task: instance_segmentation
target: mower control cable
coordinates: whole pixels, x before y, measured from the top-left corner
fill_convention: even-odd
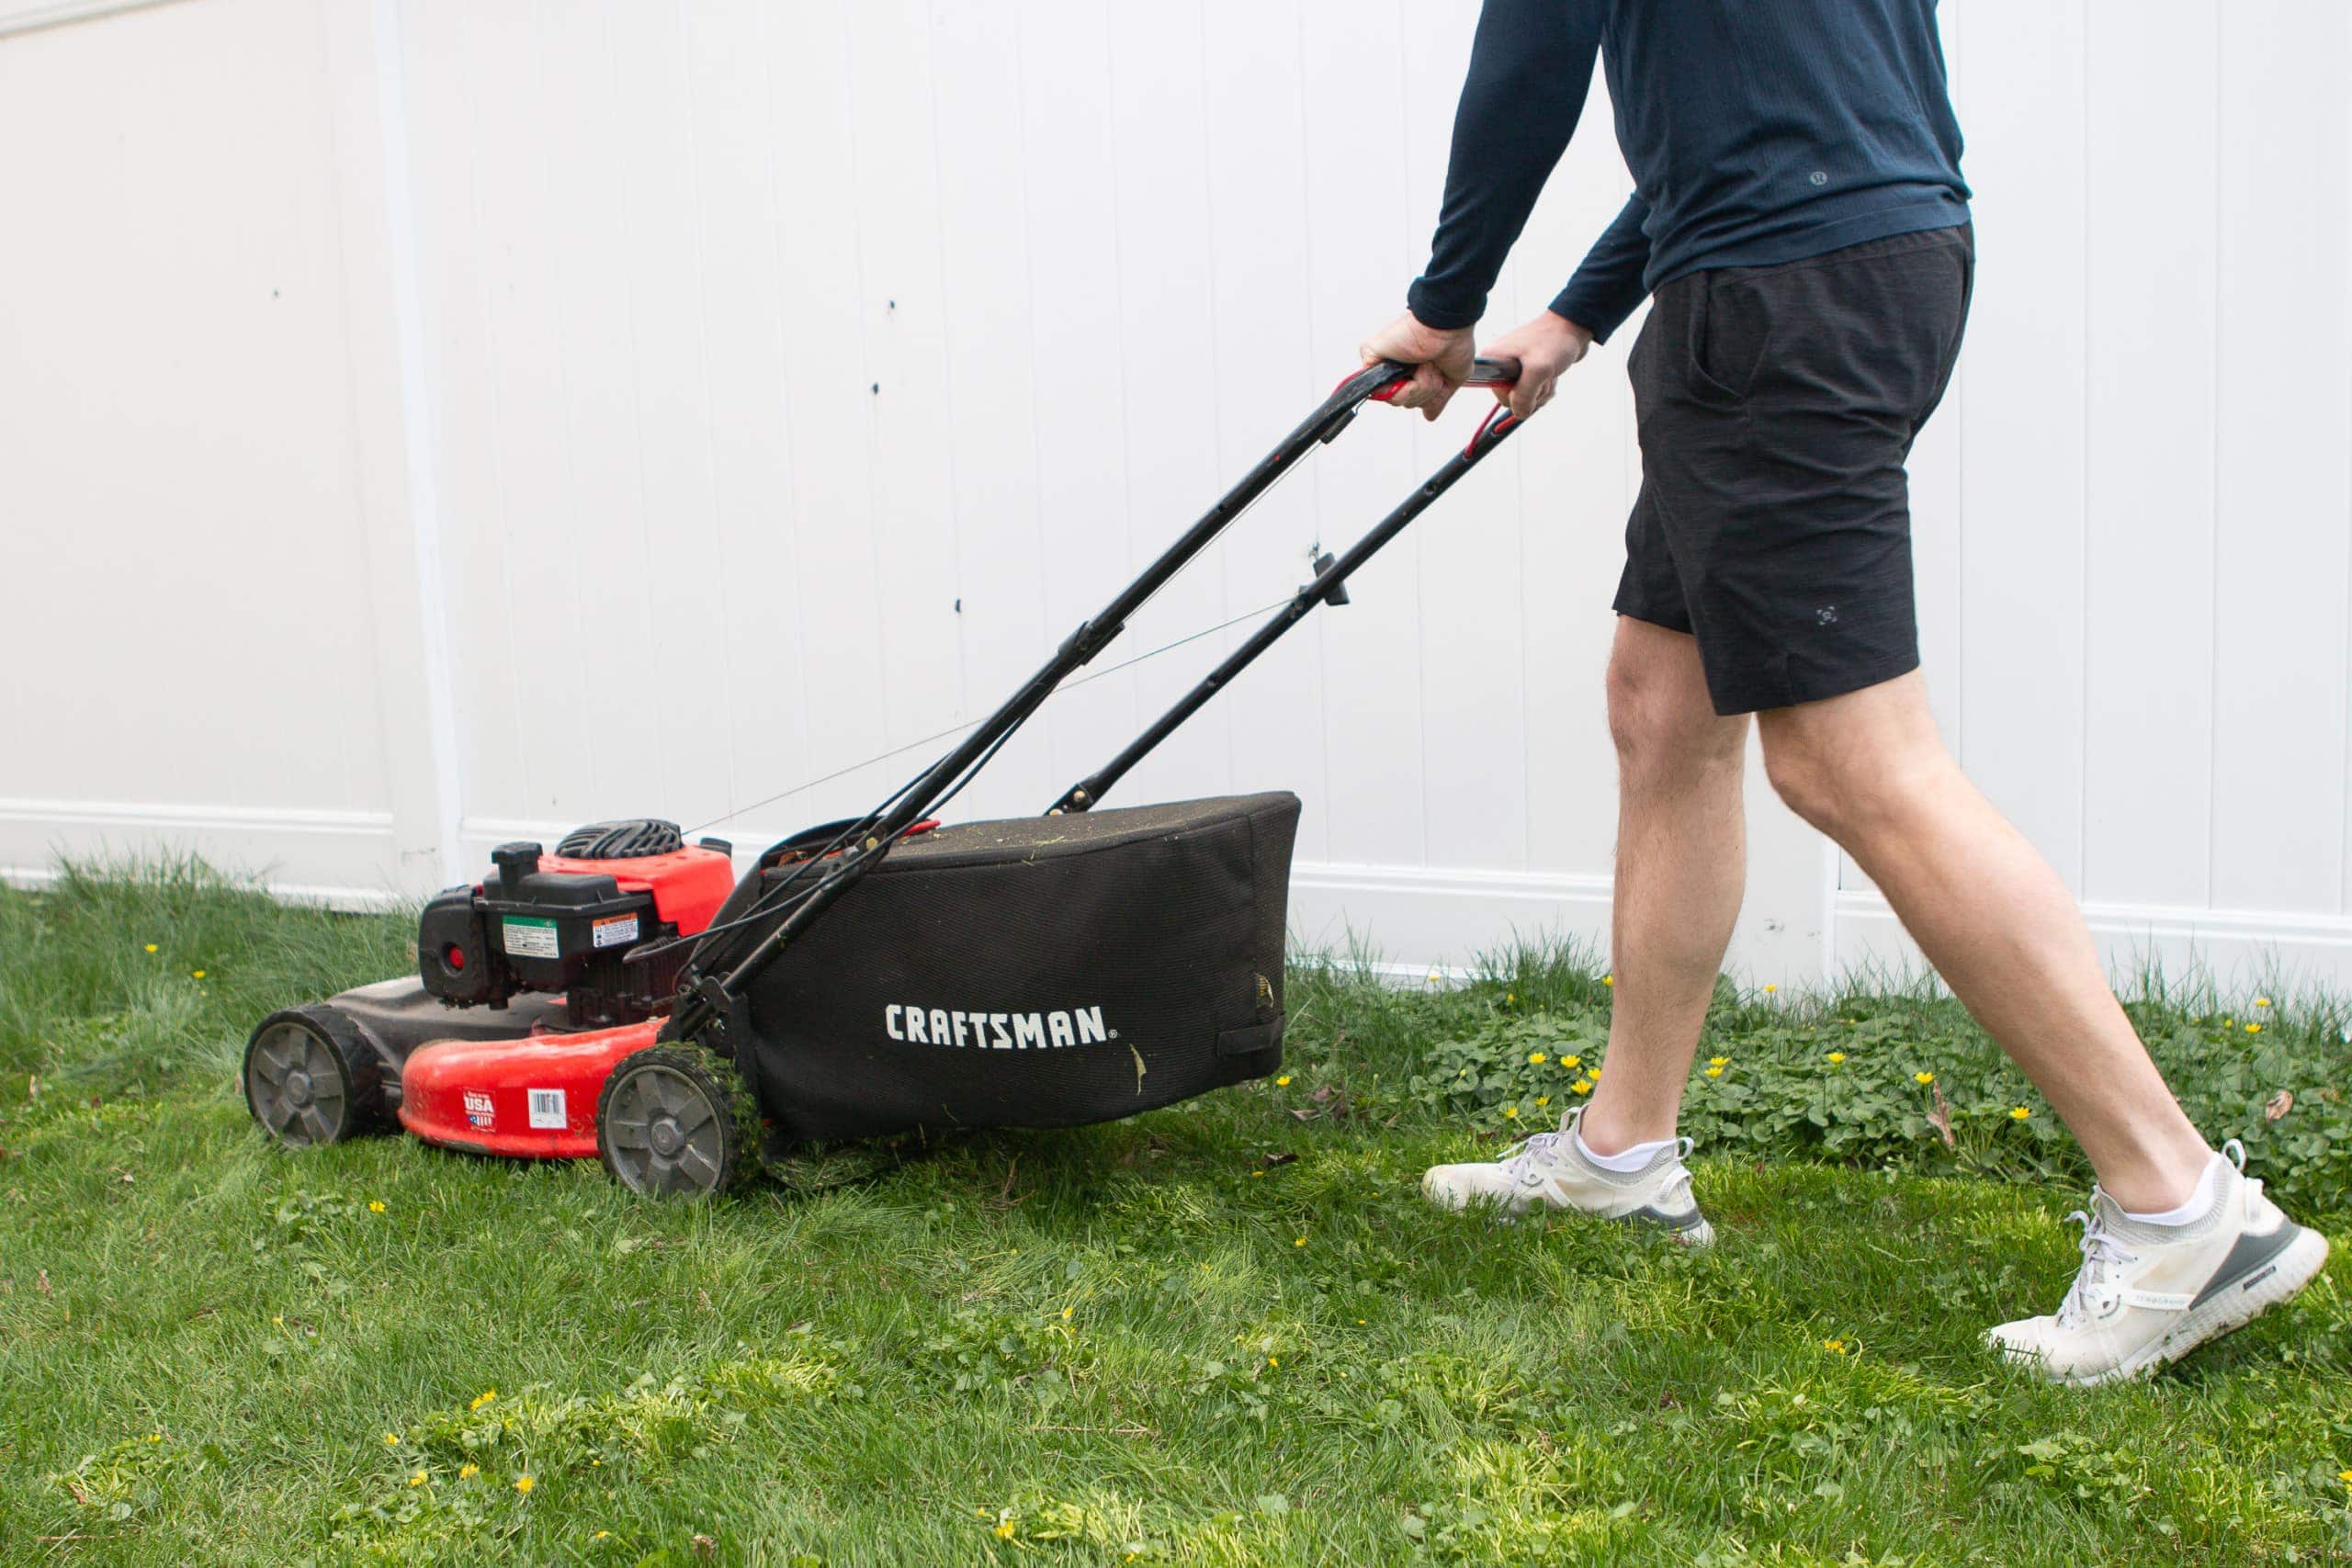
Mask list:
[[[707,931],[680,978],[676,1001],[658,1037],[664,1042],[694,1039],[712,1031],[722,1055],[735,1055],[735,1043],[726,1038],[726,1021],[746,985],[770,959],[888,855],[903,831],[958,793],[1067,678],[1088,663],[1124,629],[1132,615],[1308,452],[1344,431],[1366,400],[1387,400],[1413,374],[1412,367],[1384,360],[1356,371],[1099,613],[1078,626],[1037,671],[946,754],[836,837],[829,848],[756,898],[745,916],[777,914],[775,898],[837,849],[840,855],[755,944],[741,952],[741,931]],[[1345,555],[1289,600],[1287,608],[1218,668],[1237,671],[1313,606],[1331,597],[1351,573],[1510,432],[1519,421],[1505,413],[1490,415],[1466,447]],[[1057,809],[1085,809],[1122,773],[1230,678],[1213,675],[1102,771],[1068,794]],[[1478,360],[1465,385],[1500,386],[1517,381],[1519,364],[1507,360]]]

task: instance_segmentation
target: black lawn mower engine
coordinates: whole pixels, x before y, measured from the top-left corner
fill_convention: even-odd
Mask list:
[[[493,874],[481,884],[451,887],[429,900],[421,916],[418,942],[420,976],[425,989],[449,1006],[502,1009],[518,992],[561,993],[571,1027],[585,1030],[642,1021],[667,1010],[690,949],[683,943],[632,964],[624,957],[639,946],[700,932],[734,884],[730,847],[709,838],[688,847],[674,824],[651,818],[591,824],[568,835],[550,856],[535,841],[512,842],[492,851]]]

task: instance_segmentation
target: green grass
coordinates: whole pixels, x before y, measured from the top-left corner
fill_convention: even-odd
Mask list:
[[[263,1011],[408,966],[405,922],[282,908],[185,865],[0,896],[0,1560],[173,1563],[199,1560],[876,1562],[2260,1562],[2351,1558],[2352,1321],[2338,1267],[2294,1304],[2150,1384],[2086,1395],[2043,1388],[1975,1348],[1985,1324],[2054,1304],[2076,1260],[2062,1214],[2082,1199],[2064,1143],[1996,1123],[2007,1071],[1951,1005],[1918,993],[1802,1001],[1724,996],[1710,1034],[1751,1100],[1714,1105],[1696,1181],[1723,1240],[1692,1256],[1570,1219],[1505,1225],[1429,1211],[1414,1190],[1427,1163],[1491,1151],[1529,1079],[1458,1095],[1458,1074],[1501,1075],[1528,1039],[1592,1039],[1607,991],[1565,954],[1529,954],[1490,980],[1429,994],[1380,987],[1336,967],[1294,974],[1292,1077],[1079,1133],[974,1136],[850,1183],[695,1208],[631,1200],[592,1165],[496,1164],[390,1138],[292,1156],[264,1145],[232,1088],[244,1032]],[[2244,1067],[2218,1116],[2290,1071],[2320,1106],[2346,1054],[2324,1007],[2278,1019],[2256,1054],[2217,1024],[2224,1002],[2144,1007],[2143,1026],[2182,1051],[2176,1071]],[[1964,1112],[1956,1148],[1905,1126],[1901,1089],[1924,1052]],[[2302,1216],[2340,1233],[2348,1197],[2327,1157],[2267,1152],[2301,1187]],[[1825,1035],[1876,1077],[1824,1078]]]

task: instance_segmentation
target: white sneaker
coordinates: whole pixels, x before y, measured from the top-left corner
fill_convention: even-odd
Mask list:
[[[1706,1246],[1713,1240],[1713,1230],[1692,1199],[1690,1176],[1683,1162],[1692,1145],[1688,1137],[1659,1152],[1637,1172],[1619,1173],[1594,1164],[1578,1146],[1575,1130],[1584,1110],[1580,1105],[1564,1114],[1558,1131],[1533,1134],[1493,1162],[1437,1166],[1425,1173],[1421,1190],[1431,1201],[1453,1211],[1485,1203],[1514,1216],[1540,1205],[1584,1212],[1631,1224],[1661,1229],[1681,1246]]]
[[[2031,1365],[2057,1382],[2085,1387],[2148,1374],[2293,1297],[2321,1270],[2330,1249],[2323,1235],[2292,1223],[2263,1194],[2260,1180],[2243,1177],[2244,1146],[2231,1139],[2215,1204],[2203,1216],[2181,1224],[2153,1224],[2130,1219],[2110,1197],[2095,1188],[2091,1211],[2067,1216],[2083,1224],[2081,1269],[2055,1314],[2006,1324],[1988,1331],[1987,1342],[2012,1360]]]

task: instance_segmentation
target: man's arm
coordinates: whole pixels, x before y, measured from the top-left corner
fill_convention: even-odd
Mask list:
[[[1622,211],[1591,248],[1575,274],[1549,308],[1553,314],[1588,329],[1594,340],[1603,342],[1637,308],[1645,295],[1644,276],[1650,252],[1649,240],[1643,227],[1649,210],[1637,195],[1630,198]]]
[[[1600,39],[1602,7],[1592,0],[1485,0],[1455,118],[1444,197],[1429,267],[1408,290],[1408,307],[1423,325],[1447,331],[1469,328],[1483,315],[1488,292],[1546,179],[1568,143],[1588,96]]]

